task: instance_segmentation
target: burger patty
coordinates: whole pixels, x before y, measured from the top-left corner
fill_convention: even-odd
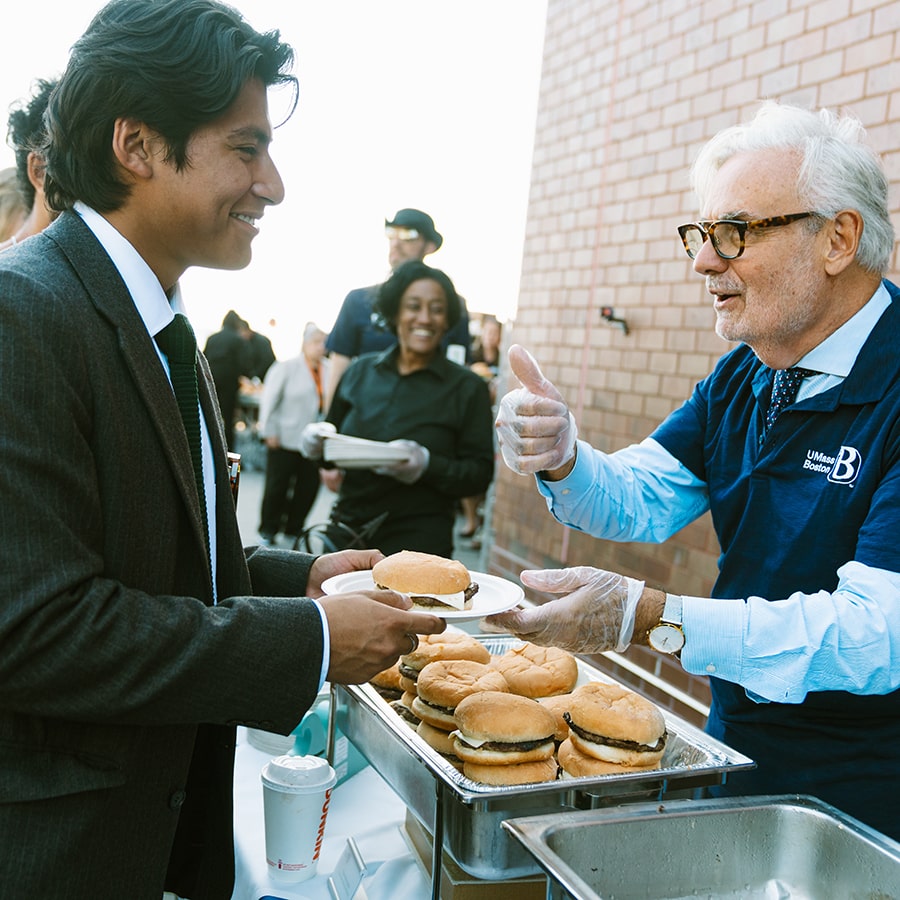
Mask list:
[[[515,752],[520,751],[525,752],[533,750],[543,746],[554,739],[551,735],[543,739],[531,741],[509,742],[486,742],[481,744],[475,749],[502,752]]]
[[[420,720],[412,711],[398,700],[391,703],[390,705],[399,716],[406,721],[414,725],[418,724]]]
[[[572,721],[569,712],[564,712],[563,717],[572,730],[582,739],[620,749],[644,752],[657,752],[663,750],[667,741],[668,733],[664,732],[656,744],[651,746],[632,741],[616,739],[594,733],[575,725]]]
[[[412,681],[417,681],[420,670],[411,668],[400,662],[398,666],[398,670],[400,675]]]
[[[431,702],[419,696],[418,699],[422,704],[435,711],[452,717],[454,715],[455,709],[438,705]]]
[[[456,608],[433,597],[414,594],[410,594],[410,598],[415,604],[421,607],[448,608]],[[467,604],[478,591],[479,587],[477,583],[472,582],[464,591],[464,600]]]

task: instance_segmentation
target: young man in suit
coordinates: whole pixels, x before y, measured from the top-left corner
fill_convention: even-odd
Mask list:
[[[212,0],[115,0],[99,12],[75,47],[48,110],[46,197],[61,214],[48,229],[0,256],[0,406],[0,531],[0,893],[18,897],[159,900],[165,890],[193,900],[229,900],[233,879],[231,784],[236,724],[287,733],[298,723],[324,681],[362,682],[412,648],[418,634],[442,631],[442,619],[409,611],[409,599],[384,591],[322,596],[321,584],[330,576],[373,566],[378,552],[309,557],[287,551],[241,547],[229,482],[223,431],[208,368],[201,354],[196,362],[200,414],[197,468],[169,374],[177,356],[160,335],[183,308],[177,280],[190,265],[237,269],[248,264],[261,216],[283,197],[283,184],[269,154],[268,86],[297,87],[287,71],[293,53],[276,32],[257,34],[236,12]],[[197,400],[183,404],[186,418],[197,414]]]

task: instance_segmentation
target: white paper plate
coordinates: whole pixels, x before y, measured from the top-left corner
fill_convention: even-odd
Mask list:
[[[409,453],[406,449],[383,442],[351,437],[339,434],[325,436],[323,447],[323,458],[344,468],[371,468],[381,465],[404,461],[409,458]]]
[[[473,581],[479,585],[479,590],[473,598],[471,608],[466,610],[444,609],[429,609],[426,611],[448,620],[470,620],[505,611],[512,608],[524,600],[524,591],[520,586],[500,577],[474,571],[470,573]],[[321,587],[326,594],[331,594],[375,589],[371,570],[338,575],[326,580]]]

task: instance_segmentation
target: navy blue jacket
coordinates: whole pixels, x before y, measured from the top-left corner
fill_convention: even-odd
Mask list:
[[[652,436],[708,486],[712,519],[722,549],[714,597],[743,598],[754,594],[774,601],[796,592],[834,591],[839,567],[850,561],[900,572],[900,290],[887,283],[893,301],[871,332],[847,378],[838,386],[785,409],[761,444],[760,435],[774,374],[744,345],[724,356],[710,376],[697,386],[690,400],[660,426]],[[885,794],[900,791],[900,691],[878,697],[839,692],[810,692],[802,704],[757,703],[740,686],[712,677],[713,708],[707,728],[710,733],[757,760],[758,770],[731,778],[725,790],[731,794],[808,792],[900,839],[900,816],[895,803],[885,803]]]

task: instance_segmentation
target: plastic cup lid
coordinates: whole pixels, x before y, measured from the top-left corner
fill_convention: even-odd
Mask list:
[[[336,780],[336,773],[326,759],[310,755],[304,756],[283,755],[273,759],[262,768],[261,777],[264,784],[281,791],[301,793],[309,791],[321,791],[334,787]]]

